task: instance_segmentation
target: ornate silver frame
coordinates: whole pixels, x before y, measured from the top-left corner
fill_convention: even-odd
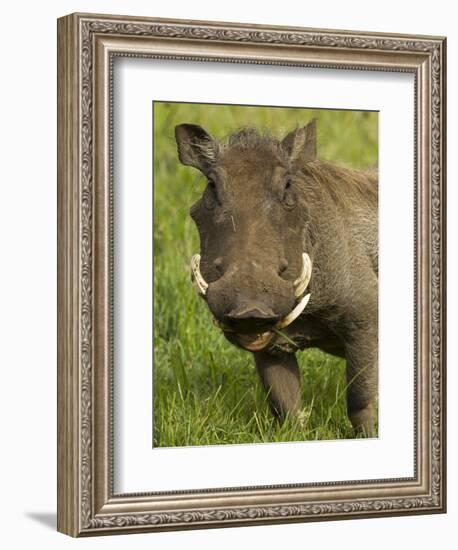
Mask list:
[[[58,19],[58,456],[58,530],[72,536],[350,518],[445,512],[445,192],[445,37],[409,36],[254,25],[83,14],[74,14]],[[117,56],[341,68],[380,71],[403,71],[415,74],[416,90],[416,216],[415,221],[416,243],[416,394],[415,473],[414,478],[313,484],[119,495],[113,494],[112,473],[112,330],[111,315],[112,257],[111,166],[112,60]]]

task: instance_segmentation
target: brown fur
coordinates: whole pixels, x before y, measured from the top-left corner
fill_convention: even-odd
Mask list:
[[[312,276],[309,286],[310,300],[303,314],[284,331],[293,344],[277,338],[265,349],[255,355],[257,368],[270,399],[273,412],[281,418],[299,411],[299,379],[294,353],[299,349],[316,347],[346,358],[348,387],[347,397],[349,418],[358,430],[373,433],[376,412],[377,382],[378,251],[377,226],[378,190],[376,173],[352,170],[316,159],[316,131],[314,120],[304,127],[295,129],[281,141],[252,129],[242,129],[219,144],[199,126],[183,124],[175,128],[179,157],[183,163],[199,169],[209,181],[201,199],[190,210],[198,228],[201,241],[201,273],[209,284],[206,297],[208,305],[216,319],[232,326],[233,332],[225,334],[237,345],[239,334],[260,333],[269,329],[293,309],[295,302],[293,282],[300,272],[302,252],[308,252],[313,264]]]

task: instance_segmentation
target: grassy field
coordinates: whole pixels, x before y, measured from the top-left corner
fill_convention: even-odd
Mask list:
[[[302,379],[304,414],[300,424],[290,419],[281,426],[273,420],[255,370],[251,354],[233,347],[213,324],[206,304],[197,295],[190,282],[188,265],[192,255],[200,250],[197,231],[188,213],[190,207],[199,197],[206,183],[196,170],[181,165],[177,159],[174,126],[183,122],[199,124],[216,137],[222,137],[243,126],[254,126],[269,130],[280,137],[316,116],[318,127],[318,157],[355,168],[365,168],[377,164],[377,113],[321,110],[154,103],[154,435],[154,446],[174,446],[335,439],[354,437],[346,416],[345,403],[345,362],[316,350],[298,353]]]

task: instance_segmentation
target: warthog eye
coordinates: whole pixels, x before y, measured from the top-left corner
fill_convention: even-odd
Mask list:
[[[291,180],[292,179],[287,179],[285,184],[284,189],[282,200],[284,205],[287,209],[290,209],[294,207],[296,203],[296,198],[293,189],[293,184]]]
[[[213,209],[219,201],[218,202],[218,197],[217,188],[215,183],[212,179],[208,179],[207,186],[204,192],[203,197],[205,206],[209,209]]]

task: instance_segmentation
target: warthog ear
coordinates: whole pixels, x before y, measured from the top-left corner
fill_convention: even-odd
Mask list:
[[[215,161],[218,148],[217,144],[209,134],[200,126],[192,124],[182,124],[175,127],[175,136],[177,144],[178,154],[180,160],[184,165],[188,165],[196,168],[205,173]]]
[[[283,139],[282,144],[283,149],[287,152],[292,162],[299,160],[303,162],[311,161],[315,160],[317,155],[316,138],[316,119],[312,119],[305,127],[297,128],[291,132]]]

